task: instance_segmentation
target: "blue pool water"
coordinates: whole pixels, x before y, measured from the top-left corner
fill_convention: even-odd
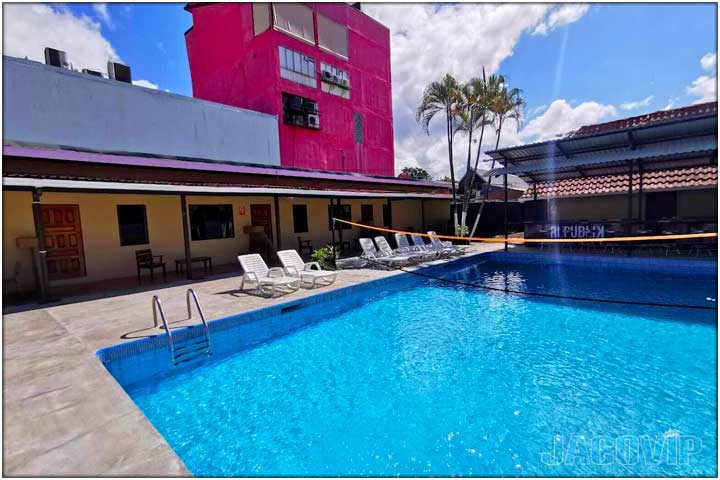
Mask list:
[[[716,311],[659,308],[550,300],[456,286],[412,276],[331,301],[342,310],[327,316],[318,304],[299,311],[303,328],[177,372],[138,380],[124,386],[133,399],[195,475],[204,476],[391,476],[424,475],[459,476],[715,476],[717,472]],[[442,273],[444,277],[509,289],[668,303],[715,305],[716,279],[713,275],[656,273],[599,266],[550,265],[485,261]],[[215,346],[233,338],[231,329],[212,334]],[[265,328],[275,328],[283,317],[268,318]]]

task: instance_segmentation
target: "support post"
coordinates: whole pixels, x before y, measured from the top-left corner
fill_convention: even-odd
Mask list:
[[[628,199],[627,203],[628,209],[626,233],[627,235],[631,235],[632,230],[632,226],[631,222],[633,218],[633,214],[632,207],[633,207],[632,194],[633,178],[632,180],[633,172],[633,163],[631,160],[629,163],[628,188]]]
[[[191,251],[189,231],[189,225],[187,208],[186,195],[181,193],[180,197],[183,232],[185,261],[186,278],[190,280],[192,279],[192,270]]]
[[[638,209],[638,218],[640,221],[644,221],[643,208],[643,172],[642,163],[640,162],[638,163],[639,175],[639,186]]]
[[[276,241],[277,251],[280,251],[282,249],[281,240],[281,233],[280,216],[279,203],[279,199],[278,195],[274,195],[274,205],[275,221],[276,229],[275,227],[276,237]]]
[[[339,249],[341,254],[345,254],[342,250],[343,246],[343,227],[341,224],[338,231],[338,237],[340,247]],[[340,212],[341,198],[337,197],[337,211]]]
[[[392,213],[392,200],[391,198],[387,198],[386,202],[387,206],[388,217],[389,218],[385,219],[387,224],[387,228],[391,229],[393,228]]]
[[[507,241],[508,235],[508,214],[507,210],[508,198],[508,191],[507,174],[503,174],[504,194],[503,212],[504,218],[504,236],[505,240],[504,245],[504,250],[507,251],[508,249],[508,245]]]
[[[45,241],[44,225],[42,221],[41,198],[42,190],[37,188],[32,191],[32,207],[35,232],[37,239],[36,261],[37,267],[37,279],[40,292],[40,301],[43,303],[50,301],[50,292],[47,268],[47,251]]]
[[[421,222],[422,226],[421,228],[423,233],[427,232],[426,231],[425,211],[425,199],[421,199]]]

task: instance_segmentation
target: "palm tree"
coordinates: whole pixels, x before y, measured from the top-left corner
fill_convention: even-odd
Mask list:
[[[465,231],[466,220],[471,194],[471,181],[475,178],[484,136],[485,126],[492,123],[490,116],[491,115],[490,106],[495,101],[494,97],[496,96],[503,81],[501,76],[492,75],[487,80],[484,67],[482,78],[474,77],[464,86],[465,108],[463,119],[462,129],[468,132],[468,148],[463,200],[462,205],[461,232]],[[474,165],[471,170],[471,153],[473,132],[479,128],[480,133]]]
[[[500,77],[501,81],[499,90],[491,102],[489,107],[495,118],[496,132],[496,142],[495,151],[499,148],[503,125],[507,120],[514,120],[519,130],[522,114],[522,110],[525,104],[521,90],[516,88],[508,89],[502,77]],[[493,177],[489,176],[485,186],[485,190],[473,228],[469,236],[473,236],[483,211],[486,200],[488,196]],[[491,166],[491,170],[495,168],[495,159],[493,158]]]
[[[430,122],[438,113],[445,113],[446,131],[448,146],[448,157],[451,177],[454,220],[456,228],[458,224],[457,213],[456,192],[455,175],[453,161],[453,139],[458,127],[456,122],[462,107],[462,95],[460,83],[451,74],[447,73],[438,81],[431,82],[424,90],[421,102],[416,111],[416,119],[428,135]]]

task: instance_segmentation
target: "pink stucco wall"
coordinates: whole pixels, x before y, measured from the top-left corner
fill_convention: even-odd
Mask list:
[[[390,176],[394,175],[394,163],[389,30],[368,16],[344,3],[307,3],[314,11],[348,27],[348,61],[272,28],[254,37],[251,4],[228,3],[187,8],[193,14],[193,27],[185,35],[194,97],[278,115],[282,166],[355,172]],[[316,63],[317,88],[310,88],[280,77],[278,49],[280,45],[313,57]],[[282,91],[317,100],[321,130],[313,130],[284,124],[282,118]],[[349,100],[321,91],[320,72],[321,61],[349,72],[351,90]],[[363,143],[356,145],[353,130],[353,112],[363,114]]]

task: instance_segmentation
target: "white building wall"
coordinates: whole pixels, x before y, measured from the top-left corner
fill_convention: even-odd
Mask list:
[[[3,56],[3,140],[76,147],[95,150],[191,157],[228,162],[280,165],[278,122],[275,116],[151,89],[50,66],[37,62]]]

